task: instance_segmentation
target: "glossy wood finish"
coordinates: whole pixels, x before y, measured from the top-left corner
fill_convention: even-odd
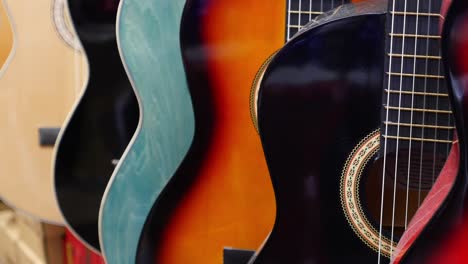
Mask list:
[[[258,68],[270,55],[284,43],[286,6],[284,1],[231,1],[189,0],[186,4],[181,26],[181,38],[184,61],[195,111],[196,133],[189,153],[173,178],[152,208],[151,216],[147,220],[140,244],[138,263],[154,262],[159,263],[222,263],[224,247],[256,250],[273,227],[275,209],[273,193],[259,139],[250,118],[249,109],[249,92]]]
[[[338,20],[313,27],[290,41],[275,56],[265,73],[259,93],[258,117],[261,139],[272,179],[276,197],[277,211],[275,226],[266,243],[251,263],[376,263],[378,258],[376,253],[360,240],[350,227],[341,207],[340,194],[340,178],[344,164],[356,145],[379,127],[383,77],[385,17],[386,6],[382,4],[371,12],[362,14],[359,9]],[[381,263],[389,263],[383,257]],[[365,173],[370,172],[367,166]]]
[[[311,28],[291,41],[274,57],[265,73],[259,93],[258,118],[260,132],[277,199],[277,216],[275,226],[263,248],[250,263],[376,263],[380,257],[380,263],[389,263],[390,259],[379,256],[361,240],[367,240],[367,233],[358,238],[349,225],[355,215],[346,219],[340,209],[339,188],[343,167],[354,147],[381,124],[381,118],[376,112],[380,110],[381,98],[377,97],[383,92],[384,57],[383,41],[385,16],[355,14],[366,8],[355,8],[343,18]],[[433,193],[430,193],[417,220],[424,220],[421,233],[409,243],[398,263],[427,263],[422,261],[431,250],[434,242],[440,240],[440,236],[457,217],[464,181],[458,172],[458,153],[455,147]],[[372,170],[381,157],[376,156],[363,171],[364,179],[374,177]],[[360,193],[360,209],[366,214],[369,209],[363,201],[370,198]],[[374,230],[379,230],[379,219],[368,217],[368,224],[374,225]],[[365,189],[366,185],[360,185],[357,191]],[[390,236],[389,232],[384,230],[383,236]],[[435,216],[428,219],[423,219],[426,215]],[[407,228],[419,227],[416,223]],[[345,46],[354,52],[347,52]],[[357,207],[356,203],[348,207]]]
[[[83,57],[64,42],[54,27],[52,10],[52,6],[56,1],[44,0],[33,1],[9,0],[3,1],[7,8],[14,35],[14,45],[10,60],[4,66],[0,80],[0,102],[2,106],[0,118],[2,133],[0,140],[0,196],[9,204],[20,210],[50,222],[62,223],[62,218],[57,206],[52,185],[51,163],[53,147],[39,145],[39,128],[46,127],[61,127],[67,114],[83,85],[81,77],[85,74],[83,70],[74,66],[82,62]]]
[[[123,61],[139,102],[140,108],[140,119],[136,133],[114,172],[104,195],[100,211],[99,226],[101,248],[107,263],[134,263],[139,238],[145,221],[155,200],[174,173],[190,147],[194,132],[194,119],[192,105],[188,90],[183,65],[178,35],[184,0],[122,0],[117,23],[118,42]]]
[[[87,245],[95,250],[99,251],[98,224],[99,208],[104,191],[115,167],[114,162],[118,161],[123,153],[136,129],[139,116],[136,97],[121,62],[116,40],[115,27],[116,14],[119,1],[101,1],[69,0],[69,7],[75,28],[86,54],[90,73],[87,86],[71,113],[57,144],[54,168],[56,198],[68,227]]]
[[[313,5],[305,1],[205,1],[187,1],[181,27],[182,46],[190,88],[195,108],[196,130],[194,142],[187,157],[152,209],[141,238],[137,262],[146,262],[153,259],[156,247],[156,263],[221,263],[223,259],[223,249],[227,247],[254,250],[258,248],[271,229],[274,218],[274,202],[258,139],[248,116],[249,107],[248,96],[257,71],[262,64],[289,37],[284,29],[306,24],[313,15],[308,15],[308,11],[325,11],[333,5],[338,5],[344,1],[314,1]],[[304,12],[299,20],[297,14],[298,8]],[[289,12],[291,21],[289,26],[286,17]],[[292,12],[285,11],[289,4]],[[290,35],[298,30],[293,28]]]

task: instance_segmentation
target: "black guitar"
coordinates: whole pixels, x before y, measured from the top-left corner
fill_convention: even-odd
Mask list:
[[[76,30],[87,56],[89,69],[89,79],[88,84],[62,132],[58,143],[54,169],[56,196],[61,211],[70,229],[86,244],[96,250],[100,250],[98,235],[98,214],[101,201],[105,188],[117,162],[125,149],[136,129],[139,116],[139,111],[136,97],[122,65],[117,46],[115,29],[118,0],[69,0],[70,13]]]
[[[463,185],[458,185],[463,175],[443,167],[451,148],[454,129],[452,113],[445,83],[440,47],[441,0],[391,0],[387,2],[378,1],[347,5],[309,24],[304,31],[288,42],[272,59],[264,75],[258,95],[258,126],[275,192],[277,207],[277,217],[272,233],[259,253],[249,262],[257,263],[389,263],[391,257],[396,257],[396,245],[409,226],[419,228],[423,231],[407,240],[413,243],[398,252],[402,263],[420,263],[421,257],[428,254],[431,243],[437,241],[446,226],[457,217]],[[441,203],[429,203],[428,211],[434,216],[422,226],[417,224],[423,217],[416,212],[426,196],[441,198]],[[450,188],[443,198],[431,187],[438,179],[456,179],[447,183]],[[413,214],[421,218],[412,220]]]

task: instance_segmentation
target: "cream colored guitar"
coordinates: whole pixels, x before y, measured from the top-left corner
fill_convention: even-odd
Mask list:
[[[69,28],[67,9],[63,0],[3,0],[0,27],[11,26],[11,32],[7,29],[1,30],[13,35],[13,48],[0,73],[0,196],[6,203],[19,210],[49,222],[62,223],[63,221],[55,200],[52,185],[51,160],[55,138],[67,115],[83,86],[86,74],[84,58],[79,49],[73,33]]]

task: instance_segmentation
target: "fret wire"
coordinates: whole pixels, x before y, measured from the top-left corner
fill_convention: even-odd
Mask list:
[[[440,93],[434,93],[422,92],[404,91],[394,90],[390,90],[386,89],[383,91],[393,93],[398,93],[410,95],[416,95],[431,96],[448,97],[448,94]]]
[[[436,13],[424,13],[412,12],[394,11],[389,12],[392,14],[398,15],[402,15],[419,16],[428,16],[444,18],[445,17],[440,14]]]
[[[415,108],[399,107],[389,106],[384,106],[385,109],[394,110],[398,110],[420,112],[438,113],[445,114],[452,114],[452,111],[448,110],[437,110],[433,109]]]
[[[383,135],[384,138],[400,140],[404,140],[424,142],[440,143],[444,143],[451,144],[454,142],[450,140],[428,139],[430,138],[409,137],[397,136],[395,136]]]
[[[424,59],[428,59],[441,60],[441,56],[437,56],[423,55],[403,54],[398,54],[394,53],[392,54],[388,53],[387,56],[397,57],[402,58],[409,58]]]
[[[441,39],[441,36],[437,35],[429,35],[413,34],[409,34],[393,33],[389,33],[390,36],[397,37],[402,37],[419,38],[436,39]]]
[[[398,125],[408,127],[428,128],[439,129],[452,130],[456,128],[453,126],[442,126],[436,125],[418,124],[402,123],[398,123],[389,121],[385,121],[384,123],[390,125]]]
[[[319,15],[323,14],[323,12],[317,11],[309,11],[293,10],[288,11],[292,14],[298,14],[315,15]]]
[[[391,72],[387,72],[385,73],[391,76],[395,76],[412,77],[426,78],[437,79],[443,79],[446,77],[439,75],[435,75],[417,74],[401,73]]]

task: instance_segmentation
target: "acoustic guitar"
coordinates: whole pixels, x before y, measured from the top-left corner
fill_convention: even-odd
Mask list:
[[[275,220],[275,207],[272,189],[257,133],[251,124],[249,106],[249,93],[257,71],[263,62],[306,24],[324,11],[343,4],[342,1],[210,1],[190,0],[186,2],[181,24],[181,48],[194,108],[196,126],[194,140],[189,152],[175,174],[157,199],[145,224],[140,241],[137,262],[145,263],[149,260],[158,263],[218,263],[245,262],[269,234]]]
[[[2,133],[0,141],[0,195],[4,201],[18,210],[32,215],[49,222],[62,223],[63,221],[54,198],[51,167],[53,148],[57,134],[82,85],[86,70],[80,67],[83,60],[80,50],[69,27],[66,8],[63,1],[39,0],[35,1],[13,0],[3,0],[11,23],[14,41],[12,53],[3,68],[0,78],[0,97],[2,108],[0,118]]]
[[[107,262],[112,264],[125,263],[134,263],[139,238],[144,222],[153,203],[163,187],[174,173],[189,149],[195,129],[192,105],[187,86],[181,55],[179,40],[179,29],[184,0],[121,0],[117,23],[117,39],[123,63],[131,83],[135,91],[140,108],[140,116],[136,132],[116,167],[103,196],[99,218],[99,229],[101,250]]]
[[[118,0],[68,0],[72,20],[78,36],[85,51],[88,63],[89,77],[86,87],[68,118],[58,140],[55,156],[54,170],[56,198],[64,219],[71,231],[90,248],[96,251],[100,250],[98,234],[98,224],[99,208],[103,194],[116,163],[120,158],[135,131],[138,120],[138,107],[136,98],[122,64],[117,46],[115,28]]]
[[[418,257],[428,252],[426,246],[436,240],[445,222],[449,223],[457,217],[457,204],[449,201],[459,200],[460,194],[457,185],[459,177],[457,147],[452,148],[454,128],[452,113],[445,83],[442,59],[440,52],[440,21],[442,17],[440,0],[389,0],[346,5],[311,23],[299,34],[291,40],[273,57],[265,71],[258,93],[258,126],[276,197],[277,215],[273,230],[260,251],[248,263],[389,263],[394,260],[403,263],[422,263]]]

